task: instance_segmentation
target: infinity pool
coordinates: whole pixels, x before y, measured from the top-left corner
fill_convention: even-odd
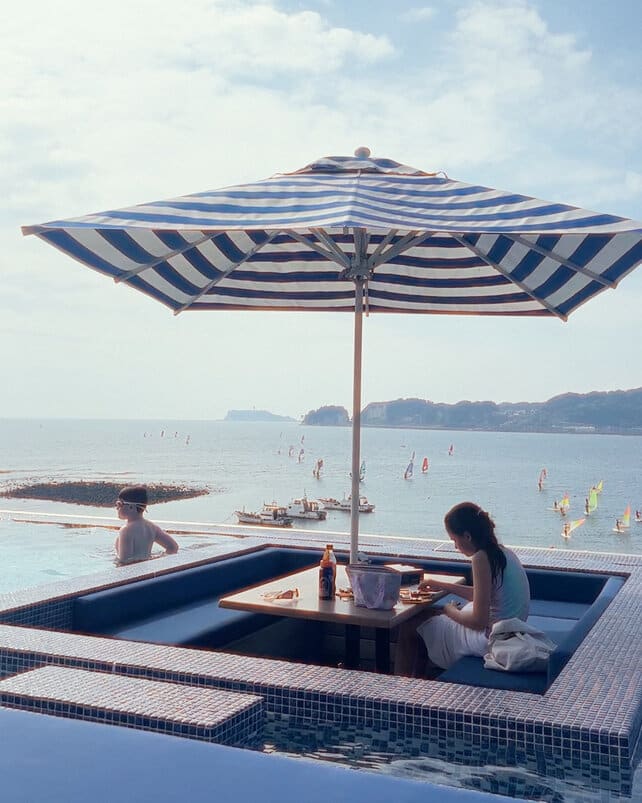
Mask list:
[[[289,717],[270,714],[258,749],[264,752],[340,764],[351,768],[376,772],[453,787],[469,789],[547,803],[604,803],[610,801],[642,801],[642,765],[639,761],[635,773],[624,774],[596,766],[589,776],[578,776],[569,762],[559,758],[546,763],[529,761],[527,756],[506,748],[498,750],[493,744],[473,745],[461,740],[449,739],[446,744],[406,737],[402,734],[387,730],[362,729],[350,726],[316,725]]]
[[[190,685],[207,686],[263,696],[269,723],[255,749],[424,781],[551,803],[600,803],[607,801],[641,801],[639,726],[642,714],[642,683],[639,622],[642,615],[642,562],[639,557],[519,548],[525,563],[532,567],[622,573],[628,580],[557,680],[543,696],[448,683],[418,681],[229,652],[106,639],[72,632],[72,600],[83,593],[156,577],[156,561],[75,579],[62,579],[54,585],[6,594],[0,605],[2,640],[0,669],[6,676],[26,671],[45,663]],[[324,543],[322,536],[278,533],[269,536],[262,533],[240,540],[225,538],[196,551],[187,548],[165,560],[164,568],[178,571],[265,547],[290,548],[294,542],[307,549]],[[376,554],[450,560],[452,548],[442,542],[414,542],[368,539],[368,548]]]

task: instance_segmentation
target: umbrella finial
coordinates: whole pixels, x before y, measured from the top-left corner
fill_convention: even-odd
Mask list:
[[[364,146],[359,146],[354,152],[354,157],[366,159],[372,154],[369,148]]]

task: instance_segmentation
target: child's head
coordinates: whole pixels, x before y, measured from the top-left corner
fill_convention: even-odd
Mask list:
[[[116,505],[120,510],[127,504],[139,512],[143,512],[148,504],[148,497],[146,488],[143,486],[127,486],[120,491]]]

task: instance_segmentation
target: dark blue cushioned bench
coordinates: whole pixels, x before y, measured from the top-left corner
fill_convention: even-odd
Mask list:
[[[220,608],[217,603],[220,596],[311,565],[319,561],[322,552],[314,550],[266,548],[255,552],[112,587],[74,598],[71,631],[97,635],[106,635],[129,640],[186,646],[220,647],[278,621],[279,617]]]
[[[290,548],[265,548],[257,551],[232,557],[138,581],[130,582],[78,597],[73,602],[71,631],[153,643],[215,648],[229,644],[283,619],[278,617],[220,608],[217,603],[221,595],[318,563],[321,551]],[[464,657],[439,676],[439,680],[484,687],[543,693],[557,676],[624,582],[624,577],[588,573],[526,568],[532,596],[528,621],[548,634],[559,645],[550,657],[547,673],[512,673],[484,669],[482,658]],[[464,575],[468,584],[472,582],[470,564],[455,560],[416,559],[400,556],[396,559],[377,557],[372,562],[379,564],[399,560],[407,560],[429,572]],[[455,596],[449,595],[437,603],[442,606]],[[339,552],[340,562],[347,562],[347,556]]]
[[[526,568],[531,594],[528,622],[546,633],[558,646],[550,658],[547,672],[507,672],[485,669],[481,658],[469,656],[463,658],[439,675],[439,680],[482,687],[543,693],[557,676],[624,583],[625,578],[606,574],[535,568]],[[468,584],[472,582],[470,565],[455,560],[422,560],[408,557],[399,559],[420,567],[426,571],[464,575]],[[447,595],[435,605],[443,606],[452,600],[461,600],[454,595]],[[390,559],[374,558],[373,563],[390,563]]]
[[[540,693],[544,693],[558,675],[624,583],[624,577],[570,572],[549,572],[557,582],[555,588],[557,593],[567,598],[563,600],[533,600],[530,608],[539,612],[528,616],[528,622],[542,630],[558,645],[551,655],[546,672],[507,672],[485,669],[482,658],[469,656],[460,659],[451,667],[439,675],[439,680],[481,687]],[[586,590],[596,590],[595,581],[599,581],[601,588],[592,604],[571,602],[569,589],[574,589],[580,595],[582,591],[582,580],[586,577],[590,578],[587,582]],[[527,570],[532,589],[548,593],[548,588],[540,583],[543,578],[533,581],[532,572],[543,570]]]

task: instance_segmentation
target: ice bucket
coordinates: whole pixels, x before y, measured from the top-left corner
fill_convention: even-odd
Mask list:
[[[401,581],[401,576],[399,572],[385,567],[365,564],[349,564],[346,568],[346,572],[349,578],[354,597],[355,605],[368,608],[389,610],[393,608],[398,601]]]

